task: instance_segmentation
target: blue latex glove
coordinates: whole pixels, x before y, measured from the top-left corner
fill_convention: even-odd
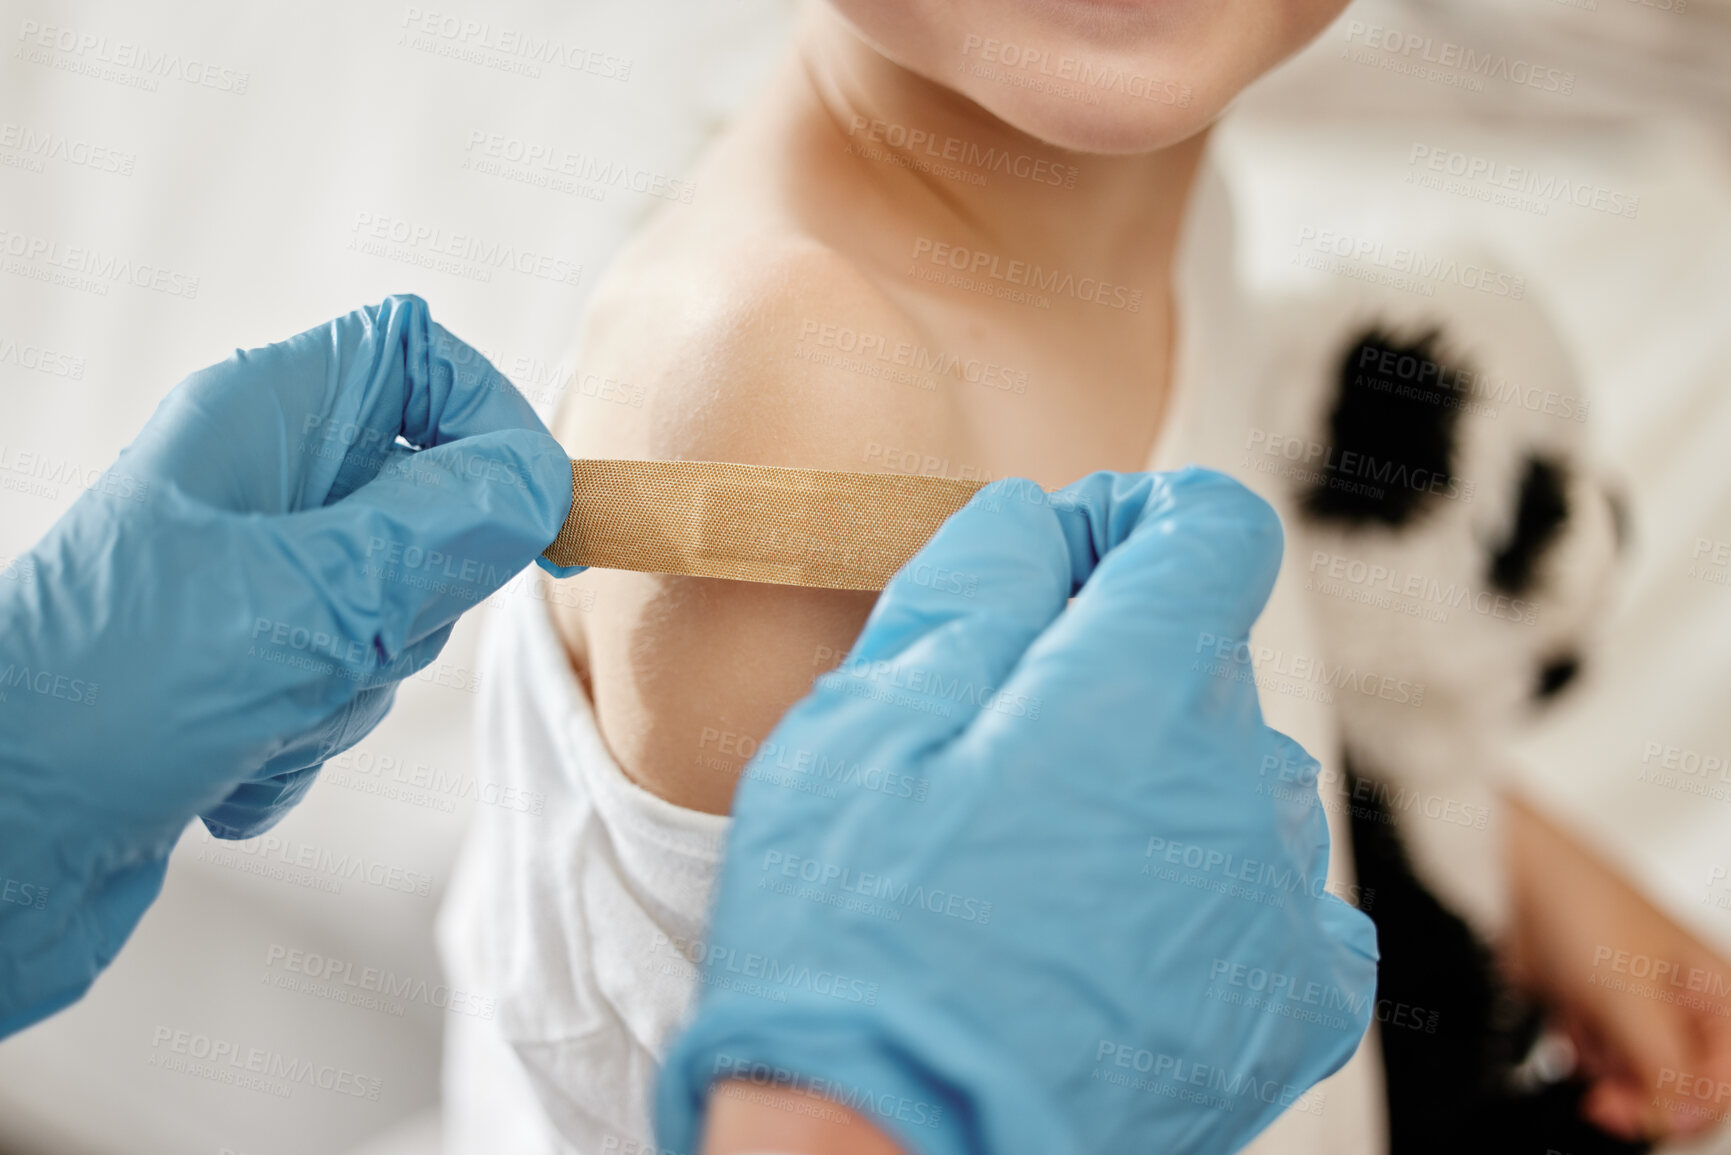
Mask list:
[[[322,762],[368,734],[392,705],[396,683],[435,658],[459,614],[506,582],[554,538],[572,500],[568,459],[525,401],[484,359],[431,321],[421,299],[397,296],[286,341],[237,354],[186,379],[167,396],[137,439],[31,551],[0,586],[0,904],[0,1036],[78,999],[119,948],[159,889],[170,849],[195,813],[218,837],[247,837],[269,828],[306,790]]]
[[[1314,785],[1317,765],[1292,741],[1264,726],[1250,669],[1227,658],[1264,607],[1282,553],[1279,521],[1264,503],[1222,475],[1190,469],[1174,475],[1095,475],[1048,498],[1024,482],[989,485],[892,580],[847,661],[788,713],[748,766],[738,792],[694,1020],[667,1057],[655,1104],[660,1147],[695,1152],[706,1089],[727,1077],[816,1091],[851,1107],[911,1151],[933,1153],[1231,1152],[1352,1055],[1370,1019],[1375,978],[1375,931],[1365,916],[1323,891],[1329,839]]]

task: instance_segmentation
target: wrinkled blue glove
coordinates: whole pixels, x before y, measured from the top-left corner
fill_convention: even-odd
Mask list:
[[[0,583],[0,1037],[77,999],[116,952],[159,890],[170,849],[195,813],[218,837],[247,837],[269,828],[305,792],[322,762],[368,734],[392,705],[396,683],[436,657],[457,617],[514,575],[555,537],[572,499],[568,459],[527,403],[484,359],[431,321],[421,299],[397,296],[280,343],[240,353],[191,376],[170,392],[134,443]]]
[[[1229,1152],[1245,1144],[1285,1108],[1321,1109],[1303,1093],[1351,1056],[1370,1020],[1375,977],[1375,933],[1368,918],[1324,891],[1329,841],[1311,760],[1296,743],[1264,726],[1250,668],[1228,658],[1264,607],[1279,565],[1282,532],[1270,507],[1222,475],[1192,469],[1172,475],[1097,474],[1048,497],[1023,481],[984,488],[886,588],[848,660],[787,714],[747,767],[738,792],[693,1021],[666,1058],[655,1105],[660,1147],[695,1152],[708,1088],[726,1078],[813,1092],[852,1108],[912,1152],[1053,1155],[1113,1152]]]

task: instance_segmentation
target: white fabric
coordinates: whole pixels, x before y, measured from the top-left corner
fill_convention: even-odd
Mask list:
[[[678,946],[699,939],[727,820],[674,807],[631,784],[611,757],[549,619],[540,605],[525,601],[496,626],[485,654],[485,699],[479,725],[480,756],[491,779],[547,796],[543,815],[482,814],[448,902],[441,936],[453,982],[497,995],[498,1021],[466,1023],[448,1039],[446,1091],[449,1153],[653,1151],[647,1109],[659,1050],[685,1008],[696,974]],[[1195,461],[1235,472],[1243,430],[1255,426],[1267,376],[1252,343],[1241,339],[1245,307],[1233,294],[1232,219],[1223,186],[1209,167],[1197,186],[1177,276],[1181,333],[1171,417],[1151,464],[1163,468]],[[1249,1150],[1314,1155],[1381,1150],[1381,1074],[1373,1035],[1346,1068],[1306,1100],[1317,1108],[1283,1115]],[[1264,693],[1267,718],[1338,771],[1336,720],[1313,687],[1295,683]],[[1295,571],[1287,566],[1253,640],[1290,654],[1320,655]],[[1336,825],[1331,879],[1351,882],[1347,832]],[[1281,509],[1286,499],[1267,478],[1245,478]]]
[[[1273,505],[1290,534],[1295,523],[1290,497],[1277,480],[1243,467],[1245,431],[1269,425],[1268,413],[1280,412],[1279,379],[1269,374],[1270,347],[1255,338],[1272,332],[1238,290],[1237,228],[1226,186],[1210,154],[1188,209],[1174,282],[1179,304],[1179,340],[1174,364],[1172,405],[1149,464],[1153,470],[1200,464],[1233,475]],[[1252,1155],[1370,1155],[1386,1148],[1386,1128],[1379,1045],[1373,1028],[1347,1065],[1306,1097],[1314,1111],[1289,1110],[1244,1150]],[[1350,838],[1339,793],[1344,781],[1337,717],[1314,684],[1257,671],[1263,711],[1268,724],[1299,741],[1323,766],[1319,779],[1331,833],[1330,889],[1341,894],[1354,882]],[[1252,646],[1319,660],[1324,655],[1297,567],[1284,563],[1267,607],[1251,634]]]
[[[497,1021],[464,1022],[447,1044],[447,1151],[488,1152],[629,1151],[648,1139],[647,1097],[660,1048],[683,1009],[695,973],[676,948],[700,937],[727,819],[678,808],[640,789],[624,776],[607,750],[543,604],[525,599],[503,611],[483,650],[489,686],[478,724],[479,744],[495,781],[546,801],[540,814],[502,811],[478,820],[441,921],[441,943],[450,973],[498,995]]]

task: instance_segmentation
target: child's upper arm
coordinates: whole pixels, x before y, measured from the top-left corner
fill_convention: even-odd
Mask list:
[[[673,263],[633,259],[597,300],[586,321],[581,373],[556,427],[573,457],[709,460],[864,471],[889,447],[939,454],[954,449],[954,430],[941,394],[883,376],[870,359],[842,352],[840,331],[910,340],[909,322],[845,262],[815,245],[780,243],[784,251],[711,262],[695,276]],[[559,624],[587,679],[603,736],[626,773],[643,786],[681,805],[724,813],[744,760],[812,681],[846,654],[876,597],[872,594],[613,571],[592,571],[576,579],[595,587],[588,612],[566,615]]]

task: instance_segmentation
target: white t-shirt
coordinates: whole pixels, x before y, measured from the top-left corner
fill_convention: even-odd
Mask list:
[[[675,806],[630,783],[608,752],[543,603],[518,598],[492,622],[484,649],[487,689],[476,731],[489,776],[535,802],[527,811],[490,808],[471,833],[440,923],[441,945],[449,972],[497,996],[497,1018],[455,1024],[446,1044],[446,1148],[448,1152],[589,1152],[638,1150],[648,1137],[648,1098],[661,1048],[683,1011],[696,974],[678,948],[700,938],[728,820]]]

